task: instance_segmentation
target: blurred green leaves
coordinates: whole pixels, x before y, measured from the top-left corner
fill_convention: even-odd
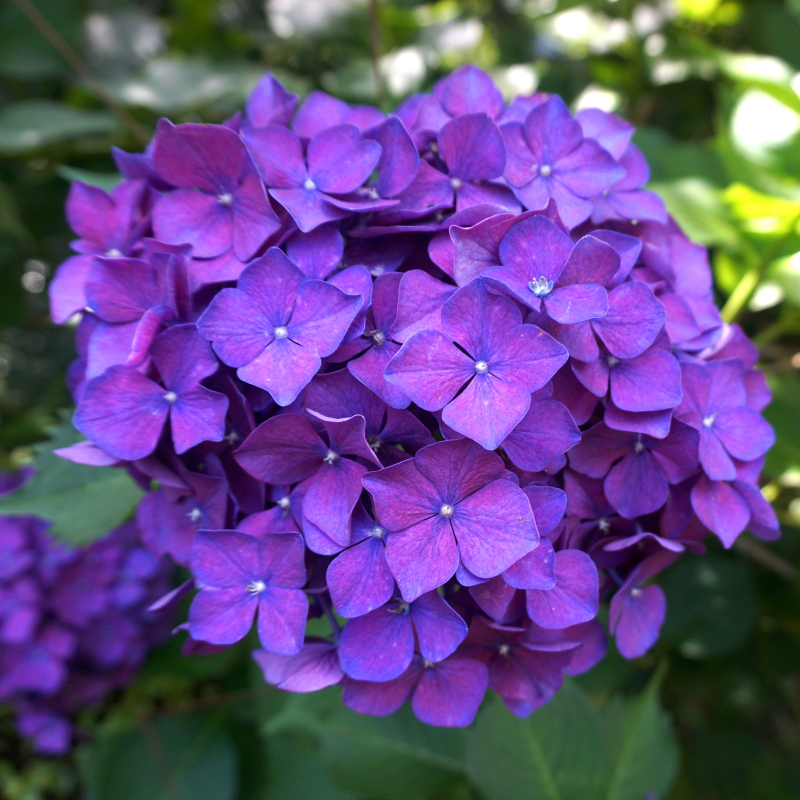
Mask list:
[[[73,463],[54,454],[52,450],[69,446],[83,439],[65,415],[59,424],[49,430],[51,440],[35,445],[34,475],[22,488],[0,500],[0,514],[34,514],[52,522],[51,535],[73,546],[86,544],[100,537],[129,517],[143,493],[123,468],[85,466]]]

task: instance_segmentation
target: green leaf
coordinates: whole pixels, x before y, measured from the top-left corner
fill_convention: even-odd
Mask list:
[[[488,698],[474,726],[466,732],[467,743],[466,762],[474,781],[489,800],[592,800],[603,797],[610,766],[608,747],[599,713],[585,695],[572,683],[568,681],[550,702],[525,719],[520,719],[510,713],[496,695]]]
[[[764,410],[764,416],[776,430],[776,444],[768,451],[765,470],[770,476],[777,478],[789,469],[800,469],[800,425],[798,425],[798,413],[797,402],[800,395],[800,377],[793,373],[786,372],[770,375],[769,384],[774,394],[773,402]]]
[[[117,173],[99,173],[86,170],[65,165],[58,165],[56,168],[56,173],[67,182],[71,183],[75,181],[80,181],[88,185],[99,187],[105,191],[109,192],[122,181],[122,176]]]
[[[735,249],[738,245],[739,234],[732,222],[718,190],[706,181],[694,178],[687,178],[669,183],[654,184],[649,187],[661,196],[668,209],[691,239],[707,245],[722,245]]]
[[[119,127],[117,119],[108,112],[77,109],[57,102],[46,100],[28,100],[6,105],[0,112],[0,154],[14,155],[29,152],[50,144],[79,137],[111,133]]]
[[[667,716],[658,704],[658,693],[667,668],[665,661],[654,674],[644,692],[638,697],[623,704],[617,703],[617,718],[611,726],[610,744],[612,753],[613,770],[606,798],[610,800],[642,800],[648,795],[665,796],[677,772],[679,758],[677,745]]]
[[[52,439],[35,446],[35,475],[19,491],[0,499],[0,514],[35,514],[52,522],[51,535],[75,546],[84,545],[99,538],[129,517],[143,493],[123,468],[95,467],[76,464],[53,454],[52,450],[65,447],[83,440],[64,413],[61,423],[51,429]]]
[[[86,800],[226,800],[233,800],[237,797],[238,771],[238,754],[228,734],[213,716],[205,714],[167,716],[129,728],[100,734],[95,742],[81,752],[79,759],[87,788]]]
[[[685,556],[667,572],[663,584],[667,597],[667,615],[661,635],[665,641],[678,644],[680,652],[687,658],[700,659],[731,653],[741,646],[756,621],[757,607],[749,564],[730,555],[707,554],[702,557]]]
[[[367,796],[373,800],[405,800],[428,797],[444,789],[461,778],[464,771],[464,734],[462,730],[439,728],[424,725],[417,720],[408,704],[390,717],[376,718],[358,714],[343,706],[339,689],[333,689],[313,695],[295,695],[267,726],[268,733],[283,735],[284,730],[302,730],[314,735],[321,747],[321,754],[330,777],[341,790]]]

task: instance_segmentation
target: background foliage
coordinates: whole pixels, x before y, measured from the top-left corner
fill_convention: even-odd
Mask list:
[[[779,437],[767,463],[765,493],[778,510],[785,538],[767,551],[750,540],[700,560],[687,556],[663,577],[670,607],[661,642],[649,656],[629,664],[614,653],[526,721],[517,720],[492,700],[469,731],[428,730],[403,711],[385,721],[359,717],[341,706],[335,688],[311,697],[283,695],[263,685],[245,644],[216,656],[183,659],[178,640],[154,654],[136,684],[101,708],[87,709],[81,722],[88,738],[70,760],[35,759],[0,712],[0,795],[11,800],[53,797],[189,799],[446,800],[687,798],[777,800],[800,797],[800,582],[793,564],[800,563],[800,8],[799,0],[439,0],[142,0],[32,0],[1,0],[0,5],[0,470],[26,464],[53,425],[57,445],[71,441],[58,410],[70,405],[63,378],[73,352],[72,331],[48,323],[45,283],[69,251],[63,204],[70,180],[79,179],[109,187],[116,181],[109,146],[139,150],[161,114],[177,121],[220,121],[233,113],[263,70],[270,69],[294,92],[320,88],[349,100],[390,106],[468,60],[491,72],[505,92],[556,91],[575,107],[594,105],[618,112],[640,127],[636,139],[651,162],[653,184],[688,234],[710,247],[723,316],[738,321],[759,345],[776,401],[766,412]],[[23,499],[55,519],[57,534],[74,542],[91,537],[133,506],[137,498],[107,471],[69,471],[47,452],[54,444],[41,445],[40,474]]]

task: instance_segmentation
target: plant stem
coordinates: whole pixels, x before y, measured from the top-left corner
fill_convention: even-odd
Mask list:
[[[150,134],[135,118],[106,88],[90,67],[77,52],[51,24],[30,0],[13,0],[13,2],[77,74],[81,78],[93,88],[114,115],[140,144],[145,145],[150,141]]]
[[[385,96],[385,84],[380,63],[382,51],[382,42],[380,16],[379,4],[379,0],[369,0],[368,13],[371,57],[378,104],[382,106]]]

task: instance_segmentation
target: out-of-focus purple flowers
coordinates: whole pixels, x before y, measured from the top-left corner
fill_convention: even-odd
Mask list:
[[[238,642],[255,623],[263,646],[254,655],[268,682],[290,691],[311,691],[342,683],[344,703],[367,714],[389,714],[408,699],[420,720],[437,725],[469,725],[488,687],[500,694],[511,712],[524,717],[554,696],[565,676],[588,670],[603,657],[607,642],[597,615],[600,600],[610,599],[609,628],[623,657],[639,657],[656,642],[666,609],[664,593],[651,579],[686,551],[697,554],[710,531],[728,548],[745,528],[765,540],[778,537],[777,519],[757,486],[763,459],[775,436],[760,412],[771,398],[751,344],[718,316],[705,250],[689,241],[645,185],[650,175],[627,122],[598,110],[572,115],[558,96],[519,97],[506,106],[489,76],[467,65],[389,115],[314,92],[301,104],[270,75],[257,84],[243,115],[223,126],[161,124],[147,156],[116,155],[127,179],[110,195],[76,183],[68,200],[67,215],[79,239],[50,287],[55,320],[79,313],[78,360],[70,373],[78,428],[94,442],[96,462],[124,464],[139,481],[160,484],[142,500],[137,519],[148,547],[192,569],[196,590],[187,625],[191,638],[218,647]],[[26,636],[39,606],[20,584],[7,636]],[[9,541],[0,571],[28,570],[28,550]],[[39,645],[54,664],[68,645],[47,628]],[[330,635],[304,638],[307,618],[327,618]],[[65,598],[59,610],[81,619],[81,598]],[[37,680],[56,685],[44,666]]]
[[[19,734],[32,739],[37,752],[60,755],[69,749],[72,736],[72,715],[116,688],[120,688],[132,679],[150,649],[168,635],[169,621],[164,614],[147,610],[169,588],[170,566],[143,546],[136,523],[128,522],[86,548],[72,549],[56,544],[47,534],[48,522],[29,516],[0,516],[0,702],[14,707]],[[0,494],[4,493],[3,479],[0,475]]]

